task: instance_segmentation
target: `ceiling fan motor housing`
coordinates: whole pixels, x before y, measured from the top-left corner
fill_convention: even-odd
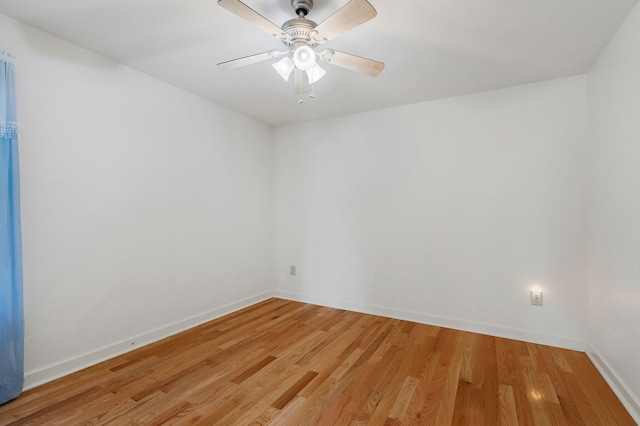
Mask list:
[[[291,5],[297,15],[300,16],[300,15],[305,16],[310,12],[313,7],[313,0],[291,0]]]
[[[317,25],[314,21],[302,17],[298,18],[292,19],[283,24],[282,30],[289,34],[290,38],[289,40],[283,40],[287,45],[296,46],[300,44],[315,45],[315,42],[311,35]]]

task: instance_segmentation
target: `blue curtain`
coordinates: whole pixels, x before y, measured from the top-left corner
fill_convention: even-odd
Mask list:
[[[15,398],[22,392],[24,380],[24,329],[22,279],[22,261],[19,192],[18,142],[15,99],[14,76],[14,61],[12,55],[0,51],[0,404]]]

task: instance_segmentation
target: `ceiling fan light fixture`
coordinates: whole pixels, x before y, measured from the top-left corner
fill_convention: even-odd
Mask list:
[[[297,47],[293,53],[293,62],[296,68],[301,70],[306,71],[313,69],[316,64],[316,54],[314,50],[310,46],[306,45],[301,46]]]
[[[325,70],[319,66],[318,60],[352,71],[374,77],[384,69],[384,63],[327,48],[317,53],[315,47],[335,38],[375,17],[377,13],[368,0],[347,0],[343,6],[319,24],[307,18],[313,6],[313,0],[291,0],[291,5],[297,17],[287,21],[281,26],[276,25],[245,4],[242,0],[217,0],[218,4],[232,13],[278,39],[287,46],[287,50],[281,51],[273,50],[219,63],[218,67],[231,69],[285,56],[272,66],[285,81],[289,81],[293,73],[294,93],[298,95],[308,94],[313,97],[312,85],[325,76]]]
[[[282,78],[287,82],[295,67],[294,63],[288,56],[273,64],[272,65],[273,67]]]

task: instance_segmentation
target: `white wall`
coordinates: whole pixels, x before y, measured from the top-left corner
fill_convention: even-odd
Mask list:
[[[21,161],[27,387],[131,347],[249,303],[272,288],[272,155],[271,128],[56,38],[0,15],[0,48],[16,54],[18,117],[23,126],[20,143]]]
[[[592,349],[608,368],[615,372],[622,383],[620,387],[635,406],[636,420],[640,421],[640,171],[640,58],[638,47],[640,38],[640,6],[637,6],[588,74],[589,97],[590,165],[589,292],[589,341]]]
[[[584,350],[587,337],[586,312],[586,219],[587,142],[586,76],[558,80],[280,128],[275,130],[275,276],[280,295],[354,309],[387,314],[494,334]],[[544,289],[544,307],[531,307],[528,292],[535,282]],[[297,265],[297,276],[289,276],[289,265]]]

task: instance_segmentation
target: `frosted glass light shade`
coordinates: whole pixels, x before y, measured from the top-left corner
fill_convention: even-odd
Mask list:
[[[313,67],[311,69],[307,70],[306,71],[307,77],[310,84],[313,84],[319,80],[325,75],[326,71],[320,67],[316,62]]]
[[[287,82],[295,66],[293,61],[287,56],[272,65],[281,77]]]

